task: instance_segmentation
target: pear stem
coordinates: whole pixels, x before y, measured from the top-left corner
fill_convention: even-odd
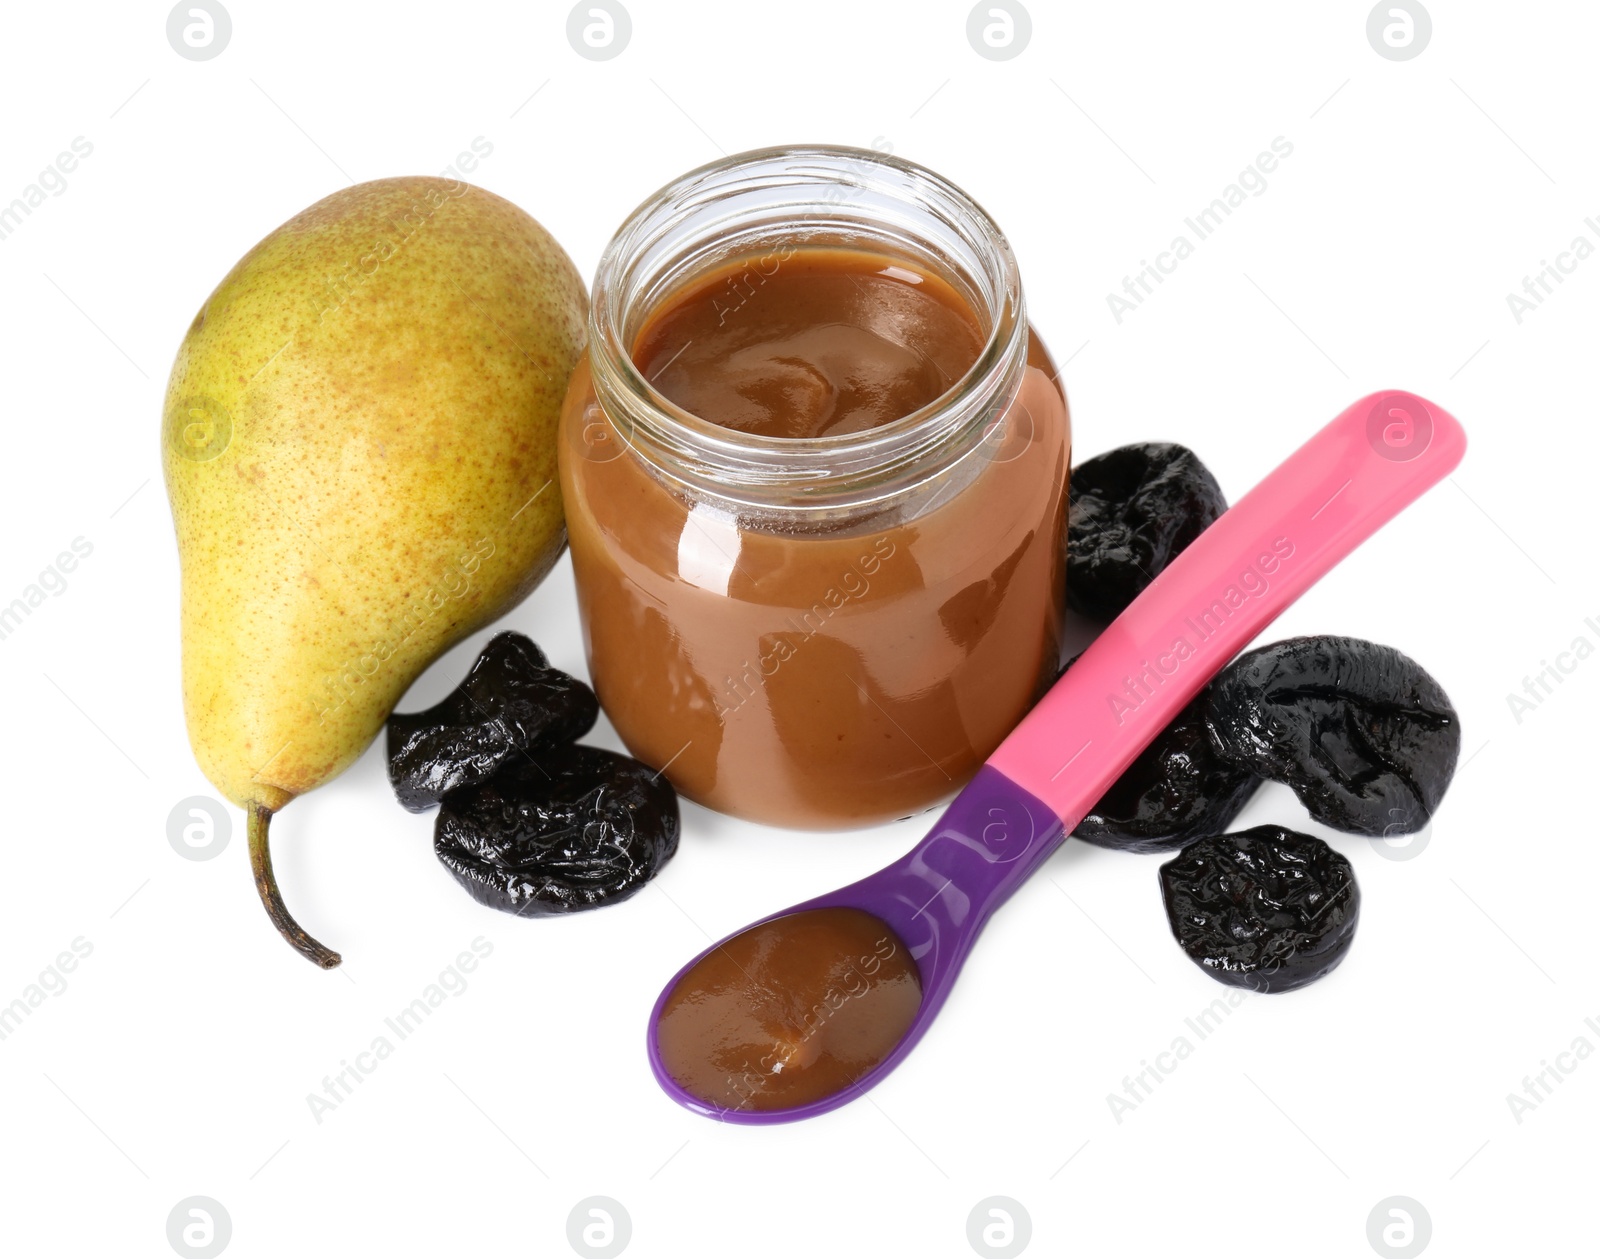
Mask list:
[[[248,845],[253,873],[259,895],[270,919],[282,936],[302,955],[323,969],[332,969],[341,965],[341,956],[323,945],[302,929],[286,909],[272,867],[268,841],[269,824],[274,811],[253,801],[246,805]]]

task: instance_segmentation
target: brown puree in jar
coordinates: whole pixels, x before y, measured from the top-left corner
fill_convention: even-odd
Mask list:
[[[561,424],[562,491],[591,674],[604,710],[633,755],[664,770],[679,792],[716,810],[777,825],[841,829],[907,816],[954,793],[1017,723],[1056,673],[1063,601],[1065,493],[1069,460],[1067,406],[1042,342],[1032,336],[1018,392],[991,436],[910,507],[856,514],[826,527],[764,523],[709,509],[617,433],[596,398],[588,355],[574,374]],[[769,439],[857,436],[940,400],[973,364],[988,333],[955,287],[909,261],[834,247],[804,246],[703,276],[659,300],[631,340],[632,359],[659,391],[699,418]]]
[[[666,303],[639,334],[631,357],[657,390],[690,413],[728,428],[771,437],[810,438],[868,430],[910,414],[938,398],[977,361],[984,338],[969,308],[946,282],[911,270],[885,257],[855,251],[815,248],[769,264],[776,270],[758,286],[745,276],[749,266],[719,272]]]
[[[852,1086],[893,1051],[911,1024],[921,1003],[920,975],[901,940],[876,916],[856,909],[826,907],[789,915],[742,932],[707,955],[682,977],[668,996],[655,1032],[661,1065],[681,1087],[704,1102],[721,1108],[759,1111],[793,1108],[830,1097]]]

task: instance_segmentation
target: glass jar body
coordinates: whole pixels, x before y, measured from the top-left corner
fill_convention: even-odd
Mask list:
[[[589,667],[601,703],[631,753],[663,771],[684,796],[719,811],[775,825],[834,830],[911,815],[953,794],[988,756],[1056,676],[1061,641],[1070,420],[1055,370],[1038,336],[1026,328],[1019,382],[978,441],[932,469],[914,502],[830,515],[827,523],[793,527],[762,514],[737,512],[660,471],[602,406],[587,357],[574,375],[560,424],[561,482]]]

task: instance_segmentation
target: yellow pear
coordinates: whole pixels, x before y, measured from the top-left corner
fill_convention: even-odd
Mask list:
[[[216,788],[247,811],[250,856],[258,888],[272,921],[301,953],[326,968],[341,960],[297,926],[278,894],[266,842],[270,817],[292,799],[338,775],[367,748],[412,680],[444,650],[514,607],[544,578],[566,544],[554,438],[562,396],[585,339],[586,290],[569,257],[532,217],[499,197],[462,182],[415,176],[369,182],[335,193],[286,222],[244,256],[208,298],[183,339],[170,377],[163,424],[163,463],[179,547],[184,704],[189,736],[199,764]]]

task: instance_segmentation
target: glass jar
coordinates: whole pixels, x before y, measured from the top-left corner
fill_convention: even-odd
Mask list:
[[[908,815],[945,799],[964,783],[1056,677],[1061,632],[1070,433],[1066,401],[1045,348],[1028,325],[1015,258],[996,224],[964,192],[932,172],[874,151],[805,146],[742,153],[693,171],[655,194],[626,220],[602,256],[592,291],[588,349],[572,379],[561,420],[560,475],[588,660],[598,697],[626,746],[694,801],[740,817],[786,826],[841,829]],[[639,329],[664,300],[698,277],[746,260],[737,288],[756,287],[800,248],[866,249],[946,282],[966,301],[986,339],[972,368],[933,403],[868,431],[818,437],[770,437],[724,428],[681,410],[649,383],[631,357]]]

